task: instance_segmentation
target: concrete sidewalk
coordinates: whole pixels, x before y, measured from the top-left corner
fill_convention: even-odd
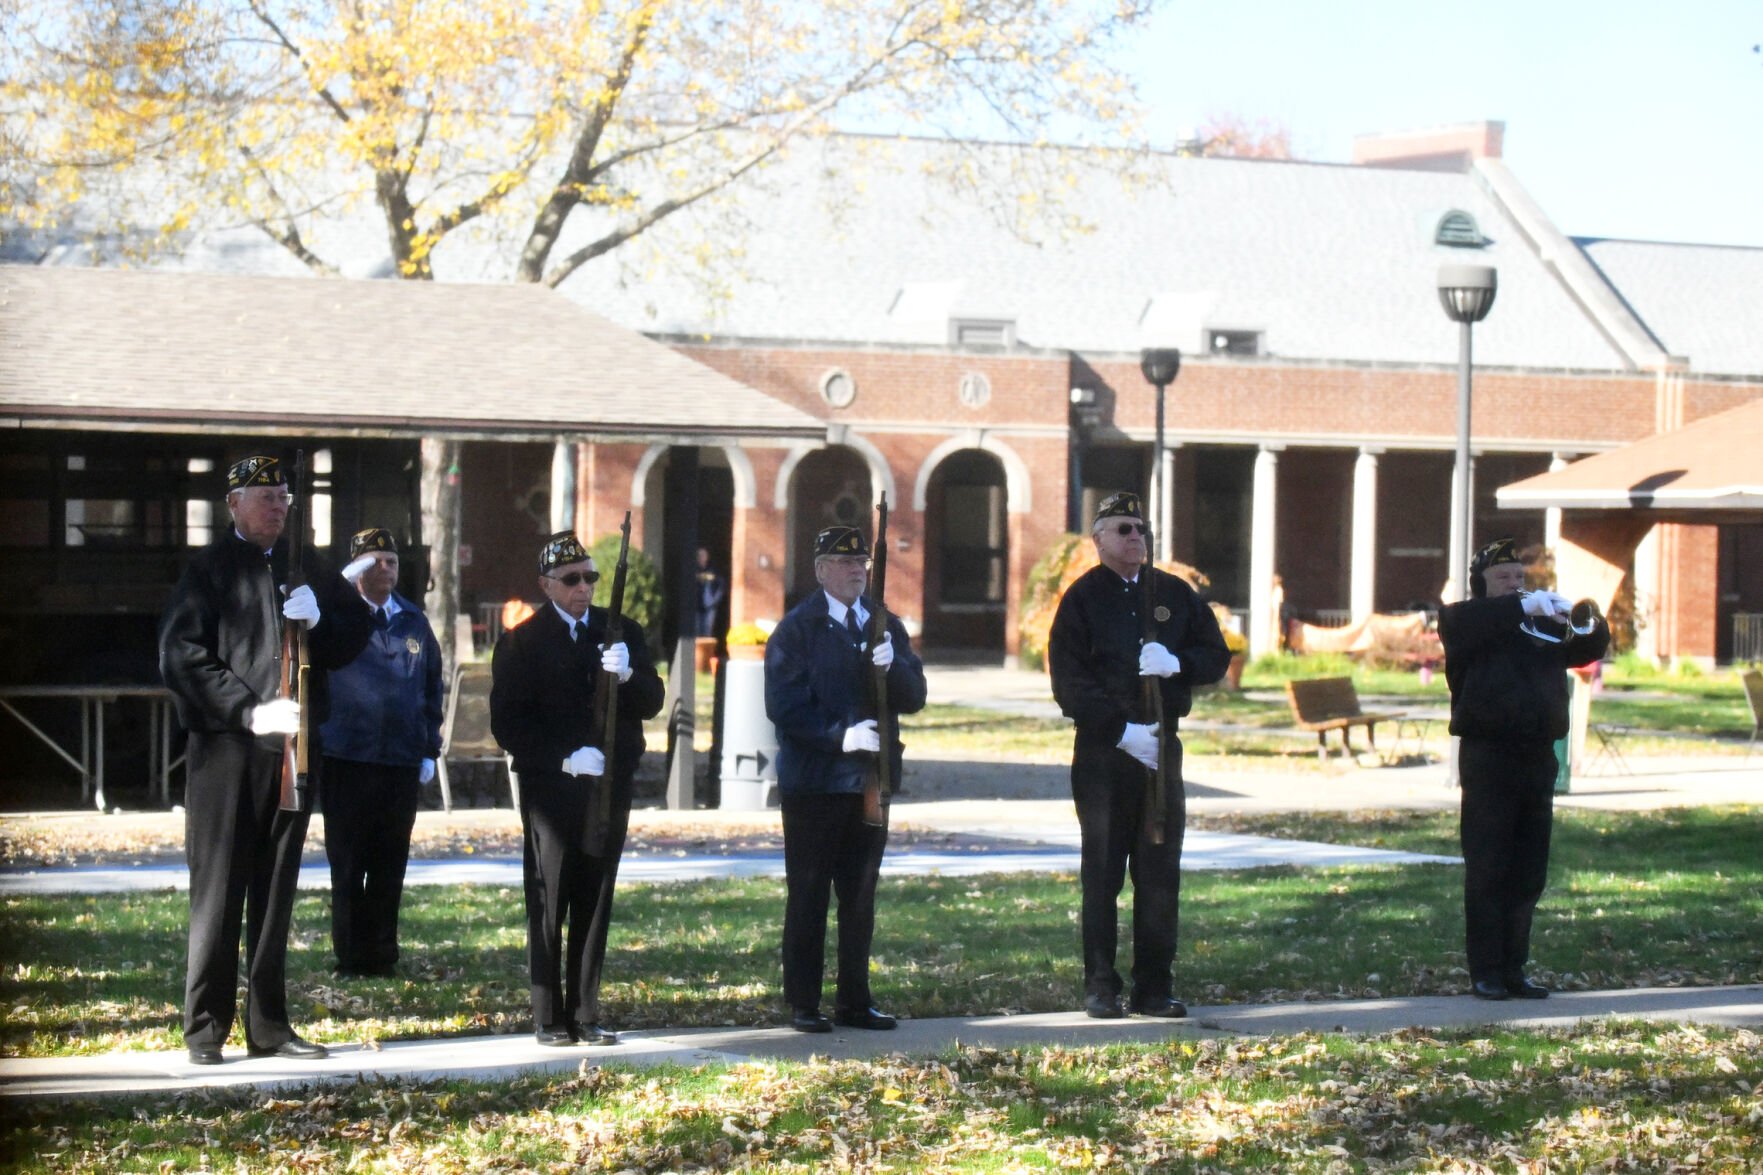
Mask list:
[[[1533,1028],[1567,1026],[1592,1018],[1638,1019],[1716,1026],[1763,1027],[1763,985],[1558,993],[1545,1001],[1486,1002],[1459,996],[1196,1007],[1187,1020],[1090,1020],[1078,1012],[904,1020],[893,1033],[842,1029],[826,1035],[803,1035],[783,1027],[629,1031],[614,1047],[557,1049],[538,1046],[529,1034],[334,1046],[331,1057],[318,1063],[249,1058],[234,1048],[223,1066],[201,1067],[190,1064],[182,1051],[126,1052],[66,1058],[0,1059],[0,1098],[154,1094],[238,1086],[274,1087],[371,1079],[502,1079],[524,1072],[574,1072],[581,1064],[633,1066],[868,1058],[891,1055],[934,1056],[960,1046],[1026,1048],[1046,1045],[1087,1046],[1226,1034],[1279,1035],[1309,1031],[1375,1034],[1410,1027],[1433,1029],[1506,1025]]]

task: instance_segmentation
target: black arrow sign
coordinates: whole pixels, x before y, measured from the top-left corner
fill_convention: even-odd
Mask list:
[[[737,775],[746,775],[741,766],[744,760],[752,760],[757,765],[752,773],[752,777],[762,777],[769,760],[762,751],[756,751],[751,754],[736,754],[735,759],[735,770]]]

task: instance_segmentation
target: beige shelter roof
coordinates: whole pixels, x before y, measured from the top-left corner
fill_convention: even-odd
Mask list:
[[[1601,510],[1644,510],[1695,515],[1694,521],[1718,522],[1722,513],[1748,514],[1751,522],[1763,516],[1763,402],[1762,398],[1670,432],[1662,433],[1624,447],[1583,459],[1557,471],[1537,475],[1497,489],[1496,498],[1501,508],[1534,509],[1554,507]]]
[[[51,267],[0,266],[0,424],[103,427],[311,429],[372,435],[476,435],[507,439],[570,434],[610,440],[754,436],[823,439],[824,422],[586,310],[544,286],[252,277]]]

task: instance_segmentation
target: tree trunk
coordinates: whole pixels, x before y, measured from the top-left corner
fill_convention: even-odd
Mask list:
[[[425,608],[442,651],[444,681],[450,682],[454,665],[460,656],[471,651],[456,649],[457,617],[460,605],[458,552],[460,510],[459,441],[426,437],[421,442],[422,465],[421,484],[423,537],[429,548],[431,584],[425,599]]]

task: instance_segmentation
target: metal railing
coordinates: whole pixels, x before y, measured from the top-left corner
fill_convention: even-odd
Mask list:
[[[1733,625],[1731,658],[1732,662],[1763,662],[1763,613],[1733,613],[1732,618]]]

